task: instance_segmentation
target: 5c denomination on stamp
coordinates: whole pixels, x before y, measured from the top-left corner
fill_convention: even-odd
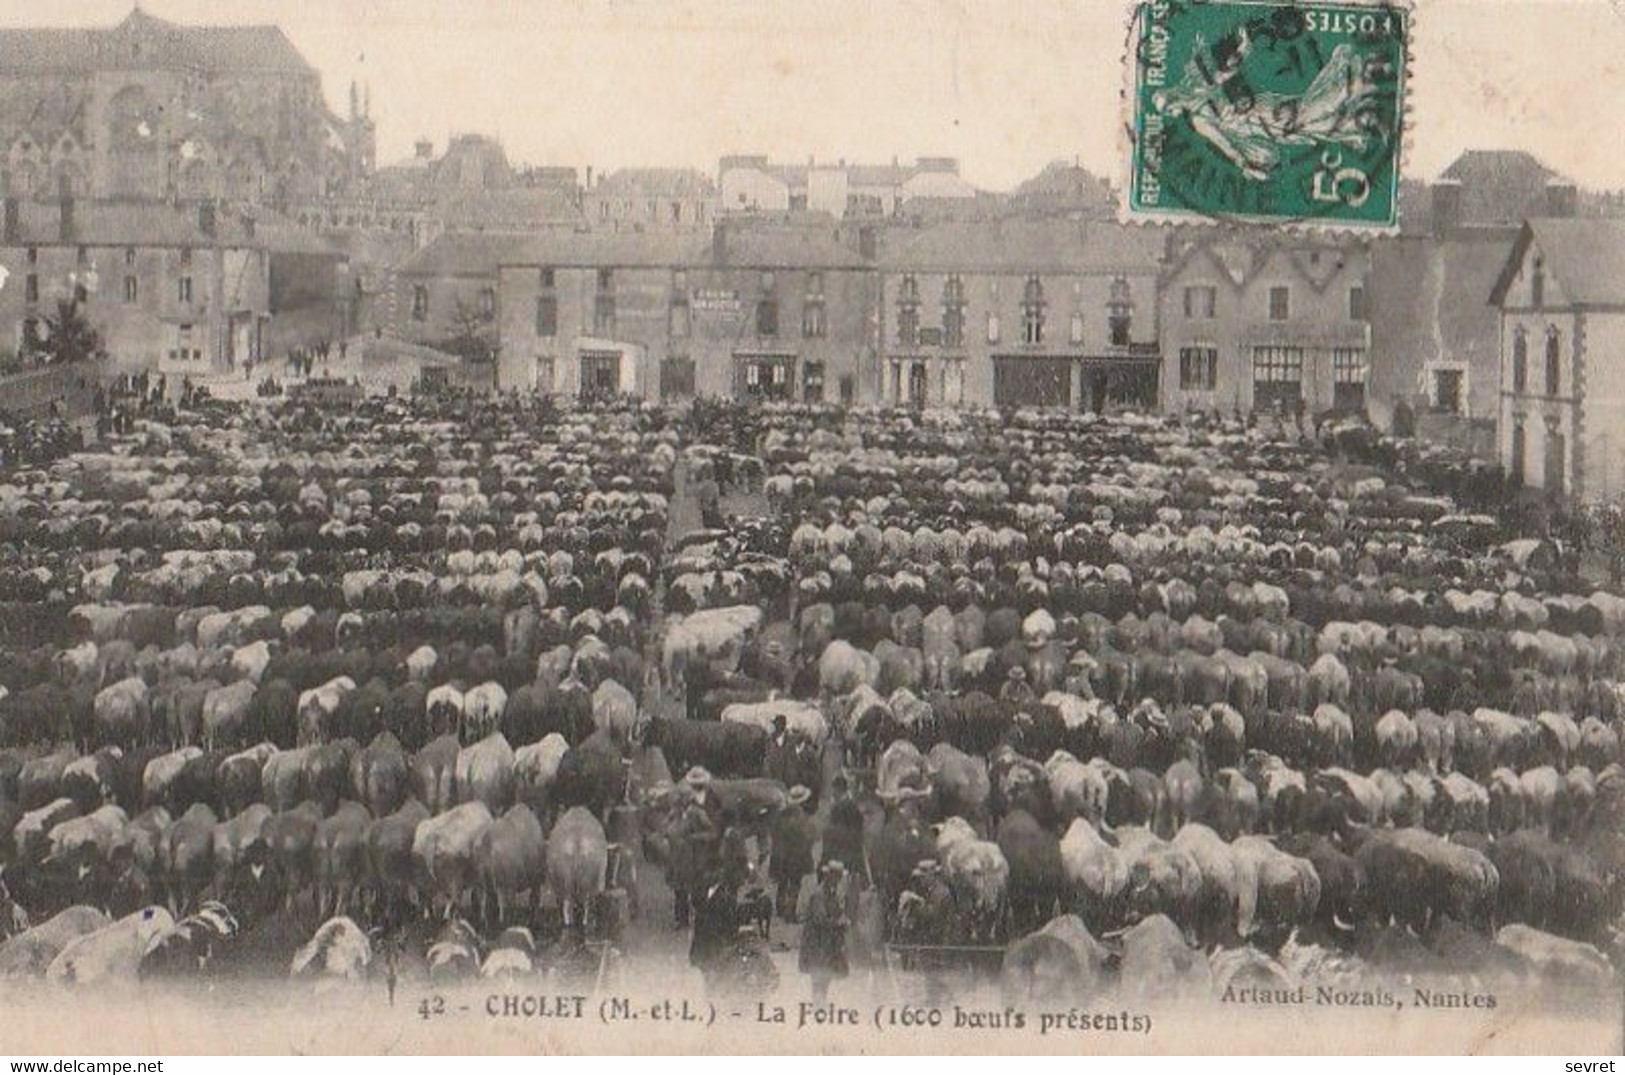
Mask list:
[[[1132,33],[1132,156],[1127,209],[1130,219],[1300,222],[1379,229],[1395,227],[1404,118],[1409,12],[1399,6],[1362,3],[1299,3],[1292,0],[1146,0],[1137,7]]]

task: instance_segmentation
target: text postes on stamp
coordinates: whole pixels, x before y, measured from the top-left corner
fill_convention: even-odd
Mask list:
[[[1131,39],[1133,144],[1127,210],[1132,219],[1202,219],[1321,223],[1338,227],[1385,228],[1395,226],[1403,129],[1409,11],[1399,6],[1362,3],[1300,3],[1289,0],[1148,0],[1138,6]]]

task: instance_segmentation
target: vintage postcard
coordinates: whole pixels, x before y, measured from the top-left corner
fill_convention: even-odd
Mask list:
[[[1011,0],[1007,3],[689,0],[73,0],[0,8],[0,1048],[9,1056],[529,1053],[1619,1053],[1625,1040],[1625,166],[1618,151],[1625,10],[1600,0]]]

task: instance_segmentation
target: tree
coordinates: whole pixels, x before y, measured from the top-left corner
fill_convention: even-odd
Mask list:
[[[498,347],[495,338],[493,319],[490,315],[470,307],[460,299],[456,300],[451,325],[451,334],[439,349],[474,362],[491,362],[496,358]]]
[[[84,315],[76,298],[58,301],[56,314],[46,317],[46,336],[38,345],[48,364],[63,364],[105,359],[106,353],[100,334]]]

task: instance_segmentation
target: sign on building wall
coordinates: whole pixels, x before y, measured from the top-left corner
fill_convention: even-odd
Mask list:
[[[743,307],[738,292],[730,289],[698,289],[693,293],[691,308],[697,313],[733,318],[741,316]]]

